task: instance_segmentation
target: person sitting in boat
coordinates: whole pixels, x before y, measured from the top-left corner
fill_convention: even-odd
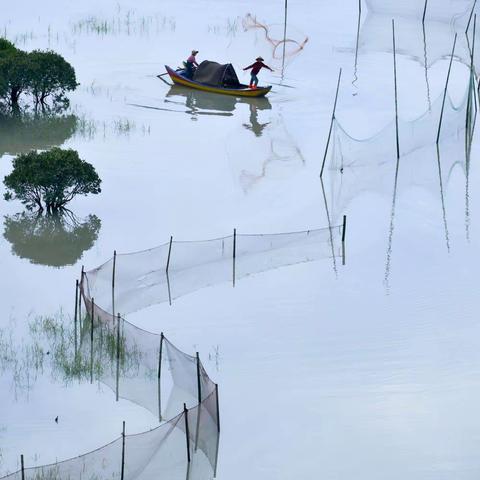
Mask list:
[[[191,54],[187,59],[185,63],[185,76],[190,79],[193,78],[193,75],[198,64],[196,60],[196,56],[199,52],[196,50],[192,50]]]
[[[255,89],[258,85],[258,79],[257,75],[260,71],[262,68],[266,68],[271,71],[273,72],[274,70],[262,62],[264,62],[264,59],[260,56],[256,58],[256,62],[249,66],[244,68],[243,70],[245,71],[249,69],[251,69],[251,73],[250,88],[251,88]]]

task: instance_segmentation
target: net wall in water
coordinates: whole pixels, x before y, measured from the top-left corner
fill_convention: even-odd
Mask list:
[[[451,23],[456,22],[466,17],[466,21],[468,21],[468,16],[474,4],[474,0],[428,0],[425,18],[428,20],[439,21]],[[369,12],[384,15],[422,19],[424,14],[425,4],[425,0],[366,0],[366,4]]]
[[[438,148],[436,142],[444,95],[439,96],[432,104],[431,109],[415,120],[409,121],[399,119],[399,143],[400,147],[399,178],[400,186],[425,188],[437,196],[444,195],[441,191],[457,166],[468,176],[468,170],[471,140],[476,117],[475,95],[472,84],[468,83],[460,105],[455,105],[450,96],[446,95],[441,131]],[[336,117],[333,124],[332,135],[323,181],[326,193],[326,199],[332,222],[338,221],[345,212],[351,200],[363,192],[377,192],[391,196],[396,170],[396,134],[395,119],[371,138],[359,139],[348,134]]]
[[[86,314],[80,326],[79,342],[75,347],[75,364],[83,378],[101,382],[110,388],[117,397],[131,401],[148,410],[159,419],[159,426],[149,431],[131,435],[123,435],[105,446],[77,457],[49,465],[27,468],[23,472],[26,480],[92,480],[115,479],[124,480],[161,478],[176,479],[209,480],[215,475],[220,432],[218,396],[218,387],[209,377],[198,355],[193,356],[179,350],[162,334],[157,334],[140,329],[119,316],[114,316],[96,305],[85,288],[86,278],[84,274],[79,286]],[[22,470],[1,478],[22,480]]]
[[[174,241],[163,244],[155,248],[130,254],[118,254],[99,267],[85,274],[85,287],[89,297],[110,311],[117,311],[127,314],[140,310],[148,306],[172,300],[208,286],[241,279],[249,275],[270,270],[289,265],[329,258],[334,259],[341,256],[340,240],[342,231],[342,226],[332,226],[325,228],[298,232],[275,234],[237,234],[205,241]],[[115,285],[115,296],[112,295],[112,279]]]

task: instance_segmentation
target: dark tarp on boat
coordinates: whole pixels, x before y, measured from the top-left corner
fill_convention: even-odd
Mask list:
[[[236,73],[232,65],[228,64],[222,65],[216,62],[210,61],[202,61],[194,73],[193,79],[194,81],[208,85],[219,87],[225,87],[234,88],[239,87],[240,83]]]

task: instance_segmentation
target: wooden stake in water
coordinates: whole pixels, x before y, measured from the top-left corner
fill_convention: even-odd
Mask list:
[[[475,0],[471,10],[468,22],[466,28],[465,33],[466,35],[469,29],[473,14],[474,14],[475,7],[477,2],[477,0]]]
[[[90,326],[90,383],[93,383],[93,364],[94,348],[93,344],[94,332],[94,298],[91,299]]]
[[[398,162],[400,157],[399,136],[398,113],[398,96],[397,77],[396,54],[395,28],[395,24],[392,18],[392,26],[393,48],[393,56],[394,78],[394,86],[395,108],[395,114],[396,136],[396,143],[397,165],[398,170]]]
[[[123,421],[122,436],[122,454],[121,473],[121,480],[124,480],[125,460],[125,436],[126,438],[125,431],[125,421]]]
[[[333,124],[335,119],[336,107],[337,103],[340,84],[342,72],[342,69],[340,68],[338,76],[336,92],[331,119],[329,131],[324,155],[320,174],[320,177],[322,177],[327,156],[330,141],[332,132]]]
[[[82,299],[83,285],[84,271],[84,267],[82,264],[80,280],[79,287],[80,285],[79,298],[79,302],[78,309],[79,319],[80,331],[82,327],[82,315],[81,311]]]
[[[216,404],[217,423],[217,429],[220,434],[220,421],[219,404],[218,385],[219,384],[215,384],[215,388]]]
[[[235,287],[236,273],[236,239],[237,235],[236,232],[236,228],[234,229],[233,238],[233,287]]]
[[[346,265],[345,247],[346,227],[346,215],[343,216],[342,235],[342,265]]]
[[[121,336],[120,332],[121,326],[121,318],[120,314],[117,314],[117,320],[116,331],[117,329],[116,338],[116,400],[118,403],[119,399],[119,388],[120,368],[120,358],[121,340]]]
[[[161,395],[161,378],[162,362],[163,344],[164,336],[163,332],[161,332],[160,339],[159,351],[158,372],[158,403],[159,417],[159,421],[162,421],[162,416]]]
[[[455,34],[452,50],[446,81],[444,89],[444,91],[440,116],[438,129],[436,142],[438,146],[440,138],[444,109],[447,93],[448,86],[453,60],[456,44],[457,38],[457,34]]]
[[[79,287],[79,283],[77,278],[76,282],[75,295],[75,299],[74,320],[74,335],[75,357],[77,354],[78,345],[77,328],[78,306]]]
[[[422,24],[424,24],[426,16],[428,1],[429,0],[425,0],[424,9],[423,11]]]
[[[24,460],[24,456],[22,453],[20,457],[21,463],[21,476],[22,480],[25,480],[25,475]]]
[[[190,455],[190,438],[189,431],[188,414],[188,410],[185,403],[184,404],[184,409],[185,427],[186,437],[187,457],[188,462],[189,464],[191,460]]]
[[[195,444],[195,451],[197,450],[199,434],[200,430],[200,423],[202,403],[201,382],[200,362],[199,353],[200,352],[196,352],[196,358],[197,380],[197,396],[198,400],[197,413],[196,431]]]
[[[171,255],[173,239],[172,235],[170,238],[168,254],[167,258],[166,269],[166,276],[168,293],[169,301],[169,305],[172,305],[171,292],[169,276],[169,268]]]
[[[115,320],[115,285],[116,265],[116,250],[114,250],[113,258],[112,275],[112,315],[114,322]]]

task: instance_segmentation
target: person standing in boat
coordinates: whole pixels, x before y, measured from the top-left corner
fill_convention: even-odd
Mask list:
[[[260,71],[262,68],[266,68],[271,71],[275,71],[264,63],[263,64],[264,60],[261,56],[256,58],[256,62],[249,66],[244,68],[243,70],[245,71],[251,69],[251,73],[250,88],[256,88],[258,85],[258,79],[257,75]]]
[[[196,60],[196,56],[199,52],[196,50],[192,50],[191,54],[187,59],[185,63],[186,71],[186,76],[191,79],[192,78],[195,71],[196,67],[198,67],[198,64]]]

